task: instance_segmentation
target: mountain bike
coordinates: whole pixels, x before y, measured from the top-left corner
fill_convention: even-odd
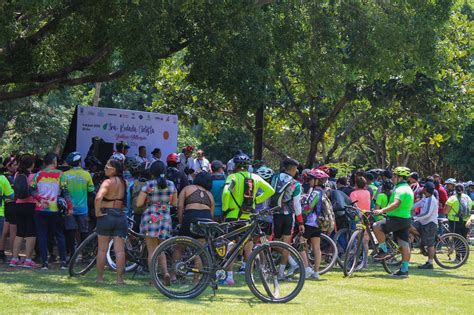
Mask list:
[[[451,233],[448,222],[448,219],[439,217],[438,222],[439,229],[435,241],[435,251],[434,260],[440,268],[449,269],[457,269],[466,263],[469,257],[470,251],[469,243],[467,239],[460,235],[455,233]],[[428,256],[427,248],[425,246],[421,246],[420,241],[420,235],[416,229],[412,228],[410,231],[411,238],[413,239],[412,248],[419,247],[423,256]]]
[[[320,237],[321,262],[320,263],[319,274],[322,275],[328,272],[333,268],[337,261],[338,254],[338,250],[335,242],[326,234],[322,233]],[[308,239],[306,242],[302,243],[303,239],[301,235],[297,234],[293,240],[293,246],[300,251],[305,250],[310,264],[313,265],[315,260],[311,243]]]
[[[359,218],[361,218],[361,222],[356,225],[357,227],[351,236],[345,252],[343,267],[344,276],[351,276],[363,260],[364,235],[367,233],[368,237],[369,248],[373,248],[373,252],[368,256],[369,258],[378,253],[379,249],[373,231],[372,223],[370,219],[372,215],[372,211],[360,212],[359,213]],[[391,235],[387,235],[386,241],[389,257],[382,261],[383,268],[387,273],[392,274],[400,268],[402,262],[400,249],[397,243],[393,239]]]
[[[156,288],[164,295],[170,298],[185,299],[197,297],[210,285],[215,293],[218,287],[218,281],[227,279],[227,269],[237,257],[246,243],[256,237],[256,245],[247,261],[245,272],[245,280],[251,292],[259,299],[264,302],[275,303],[284,303],[290,301],[297,296],[303,287],[305,279],[305,273],[303,261],[296,249],[285,243],[277,241],[269,241],[261,229],[259,220],[269,215],[275,208],[261,211],[257,214],[252,214],[249,220],[241,220],[234,222],[220,223],[204,220],[199,220],[190,226],[194,234],[202,235],[204,244],[192,238],[183,236],[172,237],[160,244],[153,254],[150,272]],[[287,275],[289,268],[284,270],[284,274],[279,273],[279,266],[283,256],[296,262],[299,274]]]

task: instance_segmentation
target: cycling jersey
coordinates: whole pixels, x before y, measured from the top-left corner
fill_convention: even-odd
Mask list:
[[[448,214],[447,213],[448,220],[458,222],[460,219],[460,209],[461,203],[463,207],[467,208],[466,213],[468,215],[461,215],[463,219],[464,222],[467,222],[470,218],[470,212],[473,206],[473,202],[468,195],[464,194],[462,194],[459,199],[456,195],[452,196],[447,200],[446,204],[450,206],[451,207]]]
[[[90,173],[80,167],[75,167],[69,170],[64,173],[65,178],[66,176],[68,191],[69,191],[73,207],[73,213],[77,215],[88,214],[88,208],[87,197],[88,193],[93,192],[95,189]]]
[[[4,217],[4,199],[9,198],[9,199],[13,199],[14,192],[8,180],[4,175],[0,175],[0,217]]]
[[[222,208],[226,215],[226,219],[235,219],[239,218],[240,207],[244,200],[244,183],[245,179],[250,177],[254,182],[254,187],[253,191],[254,195],[254,199],[253,210],[255,207],[256,203],[261,203],[270,197],[274,194],[274,190],[271,185],[264,180],[260,176],[244,171],[240,172],[234,173],[227,177],[222,196]],[[232,198],[229,186],[233,180],[235,185],[232,189],[232,194],[234,198]],[[241,219],[248,219],[250,215],[247,213],[241,214]],[[262,190],[262,194],[258,196],[256,195],[260,188]]]
[[[309,201],[309,205],[308,206],[310,210],[309,214],[306,216],[305,221],[305,225],[311,226],[314,227],[318,227],[317,220],[317,212],[316,214],[317,209],[316,208],[322,195],[323,191],[319,189],[314,189],[308,197],[307,200]]]
[[[31,186],[37,192],[33,195],[38,202],[45,201],[49,204],[48,208],[43,208],[41,207],[40,211],[57,212],[58,208],[57,199],[62,190],[66,194],[65,198],[68,203],[68,208],[73,207],[70,203],[69,195],[67,191],[67,186],[66,179],[62,171],[55,169],[46,168],[36,174],[32,181]]]
[[[406,181],[402,181],[396,185],[395,184],[395,189],[390,198],[389,202],[391,205],[394,201],[396,199],[400,200],[401,203],[399,207],[394,210],[387,213],[387,217],[411,218],[411,212],[413,207],[414,201],[414,195],[412,190]]]

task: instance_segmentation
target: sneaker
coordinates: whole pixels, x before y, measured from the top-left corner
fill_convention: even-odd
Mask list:
[[[33,261],[25,261],[22,265],[22,267],[27,268],[38,268],[38,265]]]
[[[239,274],[245,274],[245,270],[246,268],[244,264],[243,263],[237,272]]]
[[[235,280],[233,279],[226,278],[228,279],[224,280],[222,284],[225,285],[231,286],[235,285]]]
[[[394,277],[401,278],[408,278],[408,271],[406,272],[402,272],[401,269],[391,275]]]
[[[287,273],[287,277],[289,277],[293,275],[296,271],[298,269],[298,265],[294,264],[296,265],[290,265],[290,266]]]
[[[67,263],[63,261],[62,263],[61,261],[60,268],[62,270],[67,270],[68,268]]]
[[[12,258],[9,264],[10,267],[20,267],[22,264],[20,260],[16,258]]]
[[[305,279],[307,279],[311,278],[314,272],[312,268],[311,267],[307,267],[305,270]]]
[[[373,260],[376,261],[382,261],[390,257],[390,254],[382,251],[381,249],[377,254],[373,256]]]
[[[311,276],[311,279],[319,280],[320,279],[320,275],[319,272],[313,272]]]
[[[49,268],[48,264],[44,263],[41,268],[41,270],[48,270]]]
[[[48,262],[51,263],[53,263],[57,261],[57,256],[53,254],[51,255],[50,256]]]
[[[418,266],[418,269],[433,269],[433,264],[432,264],[428,262],[427,262],[423,265]]]

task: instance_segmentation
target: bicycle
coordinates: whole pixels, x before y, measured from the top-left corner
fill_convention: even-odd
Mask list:
[[[93,268],[96,263],[96,259],[98,246],[97,233],[94,231],[80,244],[72,256],[69,263],[69,273],[71,277],[82,276],[88,273]],[[125,240],[126,267],[126,271],[136,271],[139,265],[145,269],[148,268],[147,259],[147,253],[145,241],[143,235],[135,232],[129,226],[127,236]],[[108,253],[106,258],[111,269],[115,270],[116,268],[113,251],[112,240],[109,245]],[[129,222],[133,222],[132,218],[128,218]]]
[[[451,233],[448,222],[448,219],[444,218],[438,218],[438,224],[439,228],[436,237],[434,246],[435,250],[434,260],[440,268],[449,269],[457,269],[466,263],[469,257],[470,251],[469,243],[465,237],[455,233]],[[413,239],[412,243],[412,247],[419,247],[422,255],[427,256],[429,255],[425,246],[421,246],[420,241],[420,235],[416,229],[410,229],[410,234]]]
[[[251,292],[259,299],[264,302],[275,303],[284,303],[290,301],[297,296],[303,287],[305,279],[304,265],[301,256],[293,247],[285,243],[277,241],[269,241],[261,229],[259,220],[272,213],[275,207],[252,215],[249,220],[224,223],[219,223],[211,221],[199,220],[191,225],[193,233],[204,236],[205,241],[204,245],[191,237],[181,236],[173,237],[160,244],[153,254],[150,272],[156,288],[164,295],[170,298],[185,299],[197,297],[210,285],[215,293],[218,288],[218,281],[227,279],[227,269],[237,257],[246,243],[256,235],[258,242],[247,261],[245,273],[245,280]],[[296,262],[299,273],[281,279],[278,266],[284,254],[288,254],[288,260],[292,259]],[[232,227],[236,229],[230,232],[225,230]],[[236,242],[230,240],[240,236]]]
[[[335,242],[326,234],[322,233],[320,238],[321,262],[320,263],[319,274],[322,275],[328,272],[333,268],[337,261],[338,255],[338,250]],[[302,236],[298,233],[294,238],[293,242],[293,246],[297,249],[302,249],[303,246],[307,254],[308,259],[311,265],[313,265],[315,260],[311,243],[309,240],[305,240],[308,242],[302,243]]]
[[[369,257],[377,254],[379,250],[373,231],[372,224],[369,219],[373,212],[369,211],[363,212],[361,211],[359,215],[361,222],[356,225],[357,227],[353,234],[352,234],[348,244],[344,258],[343,267],[344,276],[347,277],[351,276],[363,260],[363,242],[365,233],[367,232],[369,239],[369,247],[373,248],[373,251]],[[382,263],[384,270],[389,274],[393,274],[400,266],[402,261],[401,258],[401,252],[397,243],[392,239],[390,235],[387,234],[386,241],[388,252],[390,256],[383,260]]]

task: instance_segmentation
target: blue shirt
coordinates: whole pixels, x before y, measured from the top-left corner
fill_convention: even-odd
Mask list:
[[[225,174],[223,173],[216,173],[212,174],[212,185],[211,192],[213,196],[215,204],[214,216],[219,217],[217,216],[222,216],[222,194],[226,180]]]

